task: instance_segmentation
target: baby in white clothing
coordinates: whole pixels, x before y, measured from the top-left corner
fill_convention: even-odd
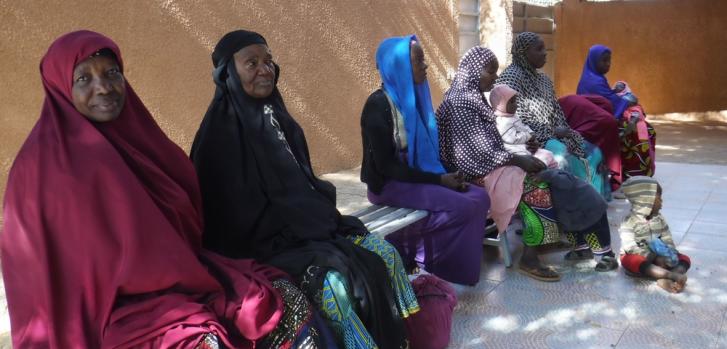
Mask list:
[[[553,153],[540,147],[535,153],[531,153],[527,148],[528,141],[531,140],[533,131],[526,125],[522,121],[519,117],[515,115],[517,108],[517,102],[518,92],[506,85],[502,84],[494,87],[490,93],[489,99],[496,118],[496,125],[505,147],[508,152],[521,155],[533,155],[545,163],[550,168],[557,168],[557,163],[554,158]]]

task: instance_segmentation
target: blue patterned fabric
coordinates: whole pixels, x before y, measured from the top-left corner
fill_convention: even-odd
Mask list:
[[[354,243],[380,256],[386,264],[394,290],[396,300],[401,317],[406,318],[420,310],[415,293],[408,278],[403,262],[398,252],[395,247],[385,240],[373,234],[363,236],[350,236]]]
[[[419,84],[414,83],[410,54],[411,42],[419,39],[414,35],[386,38],[379,46],[376,53],[376,61],[383,85],[383,89],[403,116],[408,139],[408,160],[409,166],[428,172],[440,174],[446,172],[439,159],[439,145],[437,125],[431,101],[430,89],[427,81]]]
[[[649,241],[649,249],[653,252],[658,256],[665,257],[666,261],[666,265],[671,268],[675,267],[679,263],[678,256],[678,252],[673,248],[665,243],[659,238],[655,238]]]
[[[333,271],[329,271],[324,280],[322,298],[322,305],[324,316],[328,319],[332,329],[343,342],[345,349],[360,349],[377,348],[376,344],[355,312],[348,296],[348,292],[346,288],[345,280],[340,273]]]
[[[544,148],[552,152],[560,168],[589,183],[609,202],[611,199],[611,189],[606,174],[598,172],[598,165],[602,162],[603,158],[601,150],[591,143],[584,140],[583,145],[585,153],[585,158],[580,158],[567,152],[566,144],[554,139],[550,139],[546,144]]]

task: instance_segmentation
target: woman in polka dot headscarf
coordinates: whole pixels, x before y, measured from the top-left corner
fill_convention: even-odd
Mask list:
[[[580,134],[571,129],[566,120],[555,94],[553,83],[548,76],[537,70],[545,65],[546,59],[546,54],[544,42],[537,34],[530,32],[523,32],[515,38],[512,48],[513,62],[502,74],[497,80],[495,84],[505,84],[517,91],[519,96],[518,101],[517,115],[528,126],[533,130],[537,141],[547,149],[553,152],[559,162],[559,167],[592,184],[606,199],[610,199],[611,189],[608,180],[608,170],[601,167],[603,156],[599,148],[584,140]]]
[[[523,237],[524,251],[519,264],[519,270],[536,279],[543,281],[557,281],[561,278],[552,268],[543,266],[538,257],[538,246],[559,241],[560,235],[548,185],[525,174],[539,172],[547,166],[531,155],[519,155],[508,153],[496,128],[494,112],[482,94],[492,89],[499,65],[497,59],[489,49],[475,46],[463,56],[455,78],[436,114],[439,128],[441,159],[448,171],[458,170],[472,183],[486,188],[491,198],[490,216],[494,219],[500,234],[505,231],[515,210],[519,209],[524,222]]]

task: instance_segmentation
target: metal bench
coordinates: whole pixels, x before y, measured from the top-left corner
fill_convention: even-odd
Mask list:
[[[378,205],[372,205],[361,210],[352,213],[352,215],[360,219],[368,229],[370,233],[374,234],[383,238],[387,235],[399,230],[424,218],[429,214],[427,211]],[[506,233],[494,238],[488,236],[483,240],[483,244],[487,245],[500,247],[504,262],[506,267],[511,267],[512,261],[507,238]],[[485,228],[486,235],[490,235],[498,230],[494,223]]]
[[[503,257],[503,261],[506,267],[512,267],[512,260],[507,236],[507,232],[496,236],[497,228],[494,223],[486,227],[485,235],[487,235],[483,241],[483,245],[495,246],[500,248],[501,253]],[[493,234],[494,232],[496,237],[486,237]]]
[[[360,219],[372,234],[382,237],[399,230],[424,218],[429,214],[427,211],[404,208],[400,208],[377,205],[372,205],[361,210],[354,212],[352,215]]]

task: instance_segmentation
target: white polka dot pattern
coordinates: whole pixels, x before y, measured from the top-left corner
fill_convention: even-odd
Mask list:
[[[462,58],[456,75],[451,87],[445,94],[444,101],[436,112],[440,138],[440,159],[450,171],[459,170],[470,180],[487,175],[493,170],[507,163],[513,157],[505,149],[501,138],[495,126],[493,111],[479,89],[479,81],[481,73],[488,64],[497,59],[489,49],[482,47],[473,47]]]
[[[548,76],[531,66],[526,57],[526,50],[540,38],[537,34],[530,32],[523,32],[515,38],[512,49],[513,62],[502,74],[495,84],[506,84],[519,93],[517,101],[518,107],[516,114],[524,123],[532,129],[538,141],[543,143],[550,139],[558,139],[565,143],[569,152],[582,158],[585,153],[583,149],[583,138],[575,131],[571,132],[572,137],[562,138],[555,137],[554,130],[557,126],[570,128],[555,95],[553,84]]]

